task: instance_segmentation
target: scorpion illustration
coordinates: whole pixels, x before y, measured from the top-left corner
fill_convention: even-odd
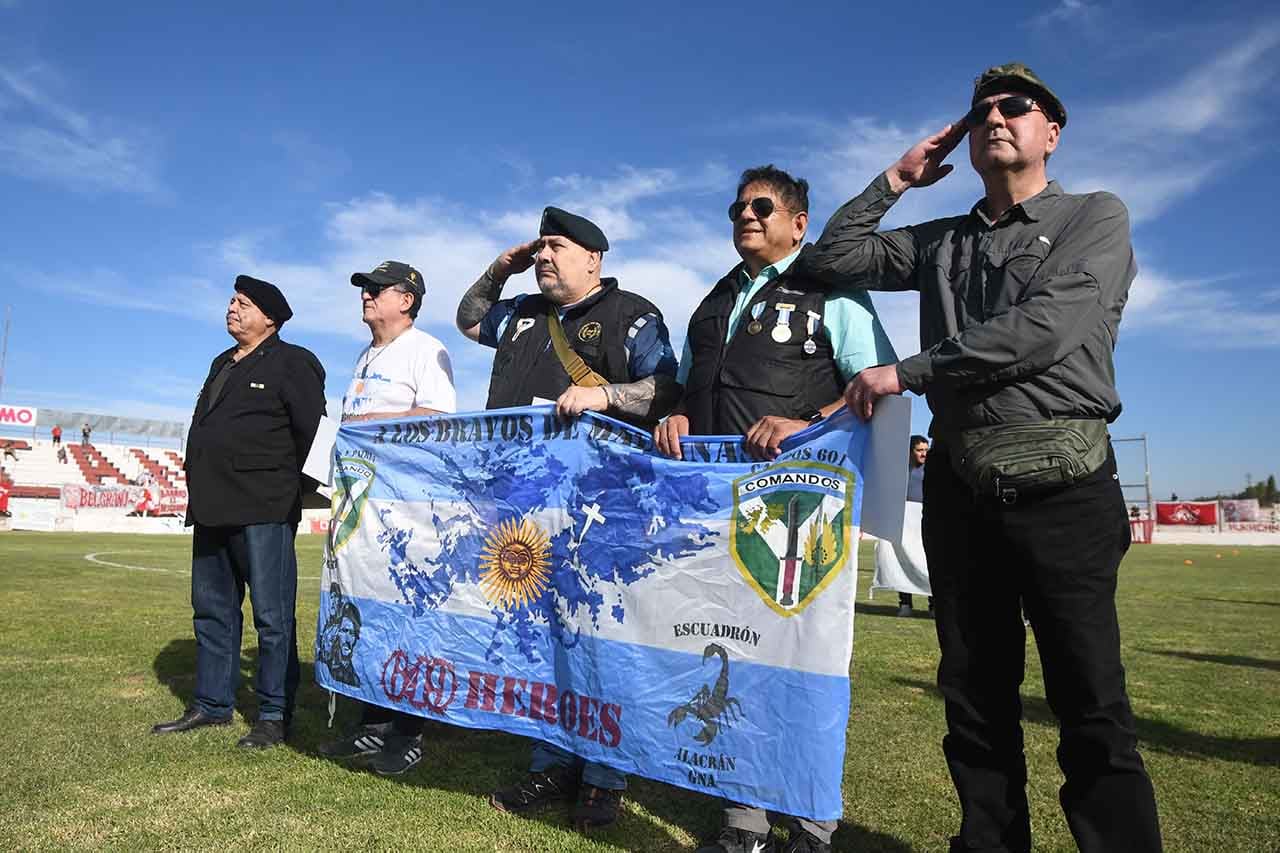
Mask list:
[[[690,701],[674,708],[668,716],[668,725],[674,728],[691,715],[702,721],[705,725],[693,738],[704,746],[710,744],[722,728],[728,728],[742,717],[740,701],[728,695],[729,674],[729,661],[727,651],[717,643],[710,643],[705,648],[703,658],[704,665],[713,655],[720,658],[720,673],[713,687],[703,685]]]

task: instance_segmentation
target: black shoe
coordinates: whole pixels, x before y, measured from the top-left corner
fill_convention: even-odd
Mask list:
[[[421,761],[423,754],[421,734],[407,737],[401,736],[387,738],[387,745],[370,760],[369,766],[372,771],[383,776],[397,776],[406,772]]]
[[[572,824],[577,831],[582,832],[595,828],[607,826],[615,822],[618,816],[622,799],[622,790],[604,789],[585,784],[581,786],[577,800],[570,814]]]
[[[531,772],[520,782],[514,786],[493,792],[490,797],[490,804],[501,811],[517,813],[532,810],[554,802],[566,802],[574,797],[578,788],[577,772],[566,768],[541,772]]]
[[[335,758],[352,758],[380,752],[385,748],[392,729],[392,723],[387,723],[362,725],[349,735],[338,740],[322,744],[316,750],[322,755]]]
[[[790,839],[782,849],[782,853],[831,853],[832,848],[829,843],[821,841],[811,834],[797,828],[792,828]]]
[[[232,716],[220,717],[215,717],[196,707],[187,709],[181,717],[175,720],[154,725],[150,731],[154,734],[184,732],[207,726],[219,726],[231,724]]]
[[[761,835],[753,832],[732,827],[724,827],[716,838],[706,842],[697,849],[696,853],[774,853],[775,849],[769,835]]]
[[[259,749],[265,749],[282,744],[286,738],[285,723],[281,720],[257,720],[248,734],[238,740],[237,746],[244,748]]]
[[[913,609],[911,605],[907,604],[902,604],[897,608],[896,615],[899,617],[911,617],[913,614]]]

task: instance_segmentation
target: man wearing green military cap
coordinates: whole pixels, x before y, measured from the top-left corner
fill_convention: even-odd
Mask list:
[[[818,243],[796,263],[836,287],[920,291],[920,354],[860,372],[846,387],[846,402],[858,416],[868,418],[878,397],[910,390],[926,396],[934,417],[924,479],[923,536],[933,590],[941,659],[937,675],[949,726],[942,746],[961,806],[963,821],[950,849],[1025,852],[1032,849],[1019,690],[1024,674],[1024,607],[1041,658],[1047,701],[1060,722],[1061,805],[1080,851],[1159,851],[1161,842],[1153,787],[1136,747],[1135,721],[1126,691],[1115,599],[1118,566],[1131,541],[1107,427],[1121,412],[1112,359],[1123,307],[1136,272],[1126,209],[1111,193],[1068,194],[1046,175],[1047,161],[1059,144],[1068,113],[1058,96],[1021,62],[994,66],[976,79],[968,114],[916,145],[832,217]],[[878,232],[881,219],[906,190],[935,184],[954,168],[943,160],[968,134],[970,162],[982,180],[986,194],[967,214]]]

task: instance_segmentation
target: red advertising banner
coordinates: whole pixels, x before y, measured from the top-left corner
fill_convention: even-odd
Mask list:
[[[62,487],[61,501],[64,508],[74,511],[84,509],[116,508],[123,509],[130,515],[184,515],[187,507],[187,490],[179,488],[161,488],[154,486],[86,486],[67,484]]]
[[[1204,526],[1216,526],[1218,522],[1217,502],[1212,501],[1206,502],[1179,501],[1175,502],[1156,502],[1156,520],[1159,525]]]

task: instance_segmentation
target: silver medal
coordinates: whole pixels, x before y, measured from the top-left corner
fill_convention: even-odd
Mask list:
[[[776,325],[771,332],[771,336],[774,341],[781,344],[788,342],[791,338],[791,331],[789,326]]]
[[[817,351],[816,343],[811,339],[807,339],[803,345],[804,352],[808,355],[812,355]]]

